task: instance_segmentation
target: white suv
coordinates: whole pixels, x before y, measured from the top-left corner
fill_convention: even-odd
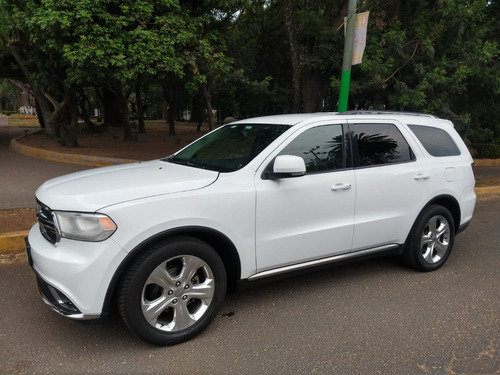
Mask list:
[[[285,115],[241,120],[221,127],[165,159],[84,171],[50,180],[37,189],[38,223],[31,229],[27,243],[29,261],[36,274],[39,290],[45,302],[58,312],[73,319],[96,319],[104,317],[115,300],[122,317],[130,329],[145,340],[160,345],[171,345],[190,339],[209,325],[222,305],[227,288],[245,282],[321,265],[367,256],[399,253],[410,266],[422,271],[432,271],[443,265],[451,252],[456,234],[466,227],[471,220],[476,200],[471,156],[451,122],[428,115],[393,113],[351,113],[347,112]]]

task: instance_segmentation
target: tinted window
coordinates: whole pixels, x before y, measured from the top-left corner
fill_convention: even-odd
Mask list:
[[[358,155],[357,166],[366,166],[381,165],[385,164],[406,162],[415,160],[414,156],[408,144],[396,126],[392,124],[355,124],[350,126],[353,136],[353,141],[357,145]]]
[[[409,125],[409,127],[417,137],[429,154],[436,157],[445,156],[451,156],[460,155],[460,151],[450,135],[445,131],[441,129],[432,127],[413,125]]]
[[[289,125],[243,124],[239,124],[235,123],[224,126],[206,135],[171,157],[164,159],[169,162],[222,172],[231,172],[240,169],[248,163],[266,147],[289,128]]]
[[[345,167],[344,158],[344,139],[342,125],[328,125],[324,126],[320,126],[307,130],[292,141],[279,153],[282,155],[295,155],[303,158],[306,166],[307,172],[318,172],[334,170]]]

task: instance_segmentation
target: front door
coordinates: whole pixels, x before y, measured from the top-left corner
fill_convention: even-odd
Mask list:
[[[346,168],[345,138],[342,124],[312,126],[299,133],[276,154],[301,156],[305,161],[307,172],[305,176],[285,178],[274,180],[264,179],[260,174],[256,175],[256,259],[258,272],[309,260],[318,259],[341,253],[349,252],[352,244],[355,196],[354,170]]]

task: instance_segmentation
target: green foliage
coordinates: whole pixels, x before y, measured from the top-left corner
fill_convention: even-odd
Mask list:
[[[240,118],[291,111],[292,106],[290,53],[286,34],[284,30],[282,13],[279,4],[274,1],[248,1],[242,9],[226,36],[227,40],[227,53],[234,58],[233,70],[228,77],[227,83],[219,89],[217,106],[221,107],[225,114]]]
[[[4,79],[0,79],[0,110],[2,110],[2,113],[8,116],[12,113],[14,113],[21,104],[21,94],[19,90],[15,86],[15,85],[8,80]]]
[[[489,143],[478,143],[473,145],[473,148],[475,153],[475,157],[482,159],[495,159],[500,158],[500,146],[499,144]]]
[[[0,76],[27,81],[60,103],[68,92],[99,86],[133,88],[138,81],[143,89],[143,102],[156,117],[162,112],[165,91],[176,106],[187,107],[194,96],[200,101],[201,88],[207,88],[215,107],[225,115],[243,117],[292,111],[294,97],[291,50],[284,22],[283,1],[266,0],[0,0]],[[358,12],[370,10],[367,45],[362,64],[352,69],[349,105],[353,108],[403,110],[429,112],[450,119],[470,144],[491,143],[500,136],[500,2],[479,0],[408,0],[358,0]],[[301,90],[315,93],[325,110],[336,108],[343,49],[343,30],[338,28],[347,0],[327,1],[292,0],[300,50]],[[14,52],[19,54],[23,64],[16,64]]]
[[[40,4],[34,0],[25,1],[22,7],[16,6],[14,1],[3,0],[10,4],[11,19],[15,20],[12,28],[21,34],[12,43],[24,45],[44,56],[53,60],[63,69],[65,85],[79,85],[88,82],[114,80],[125,83],[134,79],[139,75],[172,72],[182,75],[182,63],[176,55],[176,49],[190,42],[196,31],[189,24],[185,13],[176,1],[166,0],[149,1],[145,0],[95,1],[91,0],[55,1],[45,0]]]
[[[363,63],[353,70],[353,79],[361,82],[353,93],[355,104],[364,107],[430,112],[452,119],[460,132],[467,138],[473,130],[482,128],[485,120],[493,117],[487,115],[488,109],[491,114],[500,111],[499,83],[500,77],[499,63],[500,57],[498,26],[493,14],[498,14],[498,6],[496,2],[448,0],[435,2],[421,1],[397,2],[388,0],[362,2],[371,11],[367,46]],[[495,127],[494,131],[498,134],[499,128]]]

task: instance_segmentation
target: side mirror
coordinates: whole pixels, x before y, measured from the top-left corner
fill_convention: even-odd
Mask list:
[[[301,157],[292,155],[280,155],[275,158],[274,163],[272,163],[272,170],[264,174],[269,179],[276,179],[283,178],[298,177],[302,176],[306,174],[306,168],[304,160]]]

